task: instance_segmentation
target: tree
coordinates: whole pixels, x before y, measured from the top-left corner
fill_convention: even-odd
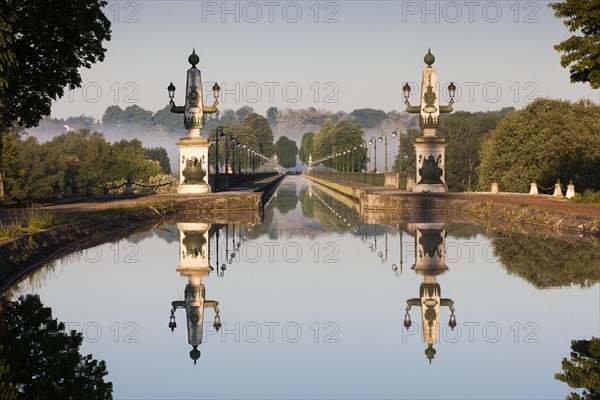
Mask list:
[[[333,152],[334,138],[333,131],[335,127],[334,123],[330,120],[326,120],[323,124],[318,132],[314,135],[313,140],[313,148],[314,148],[316,161],[324,158],[334,153]],[[331,160],[328,160],[322,163],[327,166],[331,166]]]
[[[243,125],[249,127],[258,140],[259,146],[258,151],[267,157],[271,157],[275,151],[274,139],[272,130],[266,118],[256,113],[250,113],[244,120]]]
[[[569,67],[571,82],[588,82],[593,89],[600,89],[600,0],[566,0],[562,2],[551,3],[550,7],[555,11],[555,17],[565,19],[564,23],[571,32],[581,31],[582,35],[575,35],[553,47],[559,52],[564,53],[561,57],[561,65],[565,68]]]
[[[228,143],[229,163],[233,163],[236,170],[240,167],[243,169],[251,167],[247,154],[247,149],[258,151],[259,149],[259,143],[251,129],[247,126],[240,124],[224,125],[224,132],[228,138],[233,138],[239,144],[234,151],[233,148],[233,144]],[[223,140],[219,140],[219,163],[221,164],[225,162],[225,148],[226,142]],[[209,158],[211,161],[211,165],[213,165],[216,155],[216,146],[214,145],[209,148]],[[217,131],[213,130],[210,133],[209,137],[212,142],[216,142],[215,137]],[[235,159],[231,158],[235,155]]]
[[[301,144],[299,152],[299,156],[300,160],[304,163],[309,163],[309,155],[313,155],[314,158],[313,150],[314,152],[313,146],[314,132],[307,132],[302,135]],[[313,157],[313,161],[317,161],[314,159]]]
[[[569,400],[595,400],[600,398],[600,338],[592,337],[592,340],[571,340],[571,360],[563,359],[562,364],[563,372],[555,375],[555,379],[559,380],[566,383],[572,388],[584,388],[582,395],[573,392],[566,398]]]
[[[350,171],[360,171],[366,168],[366,151],[362,149],[364,134],[364,132],[361,125],[352,123],[346,120],[337,123],[333,129],[333,141],[332,152],[341,152],[346,150],[350,150],[352,154],[348,154],[344,160],[349,167]]]
[[[381,122],[387,118],[387,114],[382,110],[367,108],[362,109],[357,109],[351,112],[351,114],[354,118],[354,122],[360,125],[366,129],[374,128],[380,126]]]
[[[154,126],[165,131],[167,133],[173,135],[179,135],[183,136],[185,132],[183,122],[183,118],[181,114],[171,113],[171,105],[166,105],[165,107],[157,111],[152,117],[152,119]],[[116,107],[114,106],[108,106],[111,107]],[[108,107],[107,110],[108,113]],[[106,111],[105,114],[106,117]]]
[[[121,122],[128,125],[137,126],[147,128],[151,126],[153,121],[152,122],[153,113],[150,111],[142,108],[137,105],[131,105],[123,110],[121,117]]]
[[[102,118],[102,123],[105,125],[119,125],[122,121],[122,117],[123,111],[120,106],[116,105],[108,106]]]
[[[578,190],[591,189],[600,189],[597,173],[600,169],[600,107],[587,100],[582,100],[575,103],[567,101],[540,98],[521,110],[507,114],[500,122],[482,148],[480,155],[481,159],[479,187],[488,191],[492,182],[497,182],[502,190],[518,192],[528,192],[531,182],[536,182],[542,187],[552,187],[558,178],[565,184],[572,179]]]
[[[170,160],[169,160],[167,152],[163,147],[155,147],[146,149],[146,156],[151,160],[158,161],[161,169],[164,174],[171,174]]]
[[[92,64],[103,61],[106,51],[102,42],[110,40],[110,22],[101,9],[108,3],[104,0],[90,0],[83,2],[58,2],[50,0],[27,1],[23,0],[14,0],[13,4],[2,0],[2,17],[0,31],[5,35],[7,31],[6,24],[12,24],[13,41],[0,52],[2,64],[7,60],[7,50],[14,55],[14,63],[2,71],[6,86],[0,94],[0,140],[6,129],[16,123],[25,127],[35,126],[44,115],[49,115],[52,102],[63,96],[65,87],[72,89],[81,86],[80,67],[90,68]],[[0,170],[0,196],[4,197],[2,174]],[[5,16],[15,15],[14,20],[7,19]],[[6,42],[0,37],[0,43]]]
[[[249,115],[254,112],[253,108],[249,106],[242,106],[235,112],[239,123],[243,123],[247,117]]]
[[[65,332],[65,325],[52,317],[51,309],[43,306],[38,295],[19,296],[18,301],[3,301],[3,309],[0,333],[1,344],[0,359],[4,360],[9,368],[5,373],[18,392],[18,398],[52,399],[57,398],[98,399],[112,399],[112,383],[103,381],[107,373],[105,362],[93,359],[91,355],[82,356],[79,352],[83,339],[82,334],[74,331]]]
[[[404,134],[400,133],[399,140],[399,146],[397,155],[393,167],[393,171],[398,172],[404,172],[410,175],[414,176],[416,172],[416,156],[414,144],[416,138],[422,136],[422,131],[419,129],[410,129]]]
[[[4,98],[8,83],[7,73],[9,68],[13,67],[17,62],[16,57],[12,48],[12,44],[15,39],[13,32],[13,26],[16,16],[11,0],[0,0],[0,201],[4,199],[5,195],[4,188],[3,159],[2,159],[4,139],[3,141],[3,134],[6,128],[10,126],[5,120],[4,112],[5,108]]]
[[[479,153],[482,145],[489,136],[490,132],[495,128],[502,117],[499,112],[471,113],[458,111],[441,119],[438,135],[445,138],[447,144],[446,151],[446,181],[449,191],[473,191],[477,186],[480,161]]]
[[[146,150],[139,139],[133,139],[129,141],[125,140],[117,141],[110,146],[114,156],[114,165],[111,170],[111,181],[125,178],[129,178],[135,181],[140,180],[148,180],[150,177],[158,175],[162,172],[158,162],[147,158],[146,154]]]
[[[298,149],[295,141],[290,140],[287,136],[282,136],[277,140],[276,145],[277,150],[276,152],[278,159],[280,165],[285,168],[292,168],[296,167],[296,157],[298,153]]]
[[[278,108],[276,107],[270,107],[266,112],[266,116],[271,126],[272,126],[276,125],[277,121],[278,113]]]

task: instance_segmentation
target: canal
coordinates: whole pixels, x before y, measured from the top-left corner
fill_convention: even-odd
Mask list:
[[[67,329],[83,333],[81,353],[106,362],[106,381],[112,382],[115,398],[379,398],[564,398],[573,390],[554,376],[562,371],[561,360],[570,355],[571,340],[589,340],[600,335],[600,246],[589,239],[479,226],[450,216],[390,218],[390,223],[365,224],[355,203],[301,177],[287,177],[265,207],[261,224],[246,215],[231,215],[229,221],[212,221],[189,216],[119,240],[72,254],[36,271],[11,287],[3,296],[16,303],[21,296],[34,294]],[[38,335],[37,344],[43,347],[48,339]],[[36,312],[30,306],[20,312]]]

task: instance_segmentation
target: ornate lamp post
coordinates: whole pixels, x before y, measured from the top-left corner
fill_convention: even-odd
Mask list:
[[[444,139],[435,135],[439,126],[438,116],[442,113],[452,112],[456,87],[451,81],[448,89],[451,100],[447,106],[439,106],[439,84],[437,78],[437,72],[432,66],[436,59],[429,50],[424,59],[427,66],[423,71],[421,87],[421,101],[419,106],[411,106],[409,100],[411,89],[407,82],[403,87],[403,91],[407,112],[420,114],[419,123],[424,133],[423,137],[417,138],[415,142],[416,157],[417,161],[415,192],[444,192],[448,190],[445,180],[445,149],[446,145]]]
[[[384,161],[384,172],[387,173],[388,171],[388,143],[387,132],[377,138],[377,140],[380,144],[383,140],[384,142],[385,149],[384,156],[385,160]],[[396,138],[398,135],[396,131],[392,131],[392,138]]]
[[[199,59],[194,50],[188,59],[191,65],[187,72],[185,106],[176,106],[174,101],[175,87],[171,81],[168,89],[172,113],[184,114],[184,125],[188,132],[188,136],[180,139],[178,143],[179,153],[180,184],[178,188],[178,193],[206,193],[211,191],[208,182],[208,150],[210,144],[207,138],[201,136],[201,130],[204,125],[204,115],[217,112],[218,99],[220,91],[220,87],[217,83],[213,86],[214,102],[212,106],[203,106],[202,101],[202,83],[200,70],[196,68]]]
[[[235,138],[231,137],[230,138],[230,142],[232,145],[232,151],[231,170],[232,174],[235,174],[235,159],[236,161],[235,153],[235,149],[238,143],[237,142]]]
[[[374,173],[377,173],[377,139],[373,136],[372,135],[368,143],[374,147]]]

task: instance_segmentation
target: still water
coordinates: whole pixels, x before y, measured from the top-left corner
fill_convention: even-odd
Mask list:
[[[435,399],[462,398],[563,398],[572,390],[553,376],[561,371],[561,359],[569,356],[571,341],[600,336],[600,251],[597,244],[568,238],[560,239],[486,228],[453,220],[407,218],[407,223],[396,217],[393,224],[364,224],[356,204],[301,178],[287,178],[265,208],[263,223],[252,224],[232,216],[230,223],[196,222],[193,218],[157,226],[151,230],[67,256],[12,287],[6,295],[14,301],[22,294],[35,293],[58,320],[83,334],[82,353],[104,361],[117,398],[412,398]]]

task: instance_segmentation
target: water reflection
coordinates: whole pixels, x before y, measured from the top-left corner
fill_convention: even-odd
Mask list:
[[[21,296],[17,301],[2,300],[2,316],[0,324],[0,399],[14,398],[47,399],[52,398],[73,399],[99,399],[112,398],[113,384],[103,378],[108,374],[105,362],[94,359],[91,354],[85,355],[80,354],[80,349],[83,339],[82,333],[71,330],[52,316],[52,309],[44,306],[38,295]]]
[[[423,276],[423,282],[420,286],[419,297],[408,299],[404,322],[404,325],[408,332],[412,325],[410,311],[413,306],[421,308],[423,341],[428,345],[425,354],[430,363],[435,356],[436,352],[433,345],[439,341],[439,331],[440,307],[448,307],[451,313],[448,325],[453,330],[457,325],[455,314],[454,301],[450,299],[441,297],[441,288],[437,280],[437,276],[445,273],[448,269],[445,260],[445,233],[446,223],[426,223],[424,224],[415,224],[415,239],[416,257],[415,264],[411,267],[416,273]]]
[[[202,278],[208,276],[214,268],[209,265],[209,248],[208,244],[210,224],[202,223],[177,223],[180,234],[179,256],[180,260],[176,271],[189,279],[184,291],[184,300],[171,302],[172,308],[168,326],[173,331],[176,327],[175,313],[177,309],[185,309],[188,343],[193,347],[189,354],[191,359],[196,363],[201,354],[197,347],[202,343],[204,320],[204,313],[206,308],[212,308],[215,314],[213,326],[217,332],[221,326],[219,310],[219,302],[214,300],[206,300],[205,288],[202,282]]]
[[[590,340],[571,340],[571,353],[570,360],[563,358],[562,365],[563,372],[555,375],[555,379],[567,383],[571,388],[580,389],[584,389],[581,394],[572,392],[567,396],[567,400],[596,400],[600,398],[600,338],[593,338]]]
[[[455,385],[453,395],[461,398],[500,397],[557,397],[568,392],[567,386],[553,378],[573,336],[590,338],[598,329],[598,245],[569,241],[474,225],[452,216],[382,214],[376,218],[360,214],[356,202],[303,180],[283,183],[264,210],[263,219],[195,214],[129,237],[126,241],[108,244],[82,257],[65,258],[61,272],[38,287],[13,289],[38,292],[64,321],[93,322],[104,328],[102,341],[84,343],[85,350],[108,362],[118,398],[193,398],[199,395],[186,382],[203,379],[202,395],[208,398],[357,397],[384,398],[447,398],[444,388],[470,375],[469,385]],[[115,323],[134,322],[138,328],[135,344],[115,341]],[[136,263],[116,262],[117,249],[134,243]],[[501,328],[497,337],[485,334],[485,326]],[[335,327],[334,341],[330,341],[325,327]],[[162,287],[150,297],[145,293],[148,287]],[[236,385],[222,385],[222,376],[226,376]],[[402,371],[404,383],[399,386],[397,371]],[[173,372],[164,373],[163,365],[170,365]],[[439,384],[431,385],[432,373]]]

